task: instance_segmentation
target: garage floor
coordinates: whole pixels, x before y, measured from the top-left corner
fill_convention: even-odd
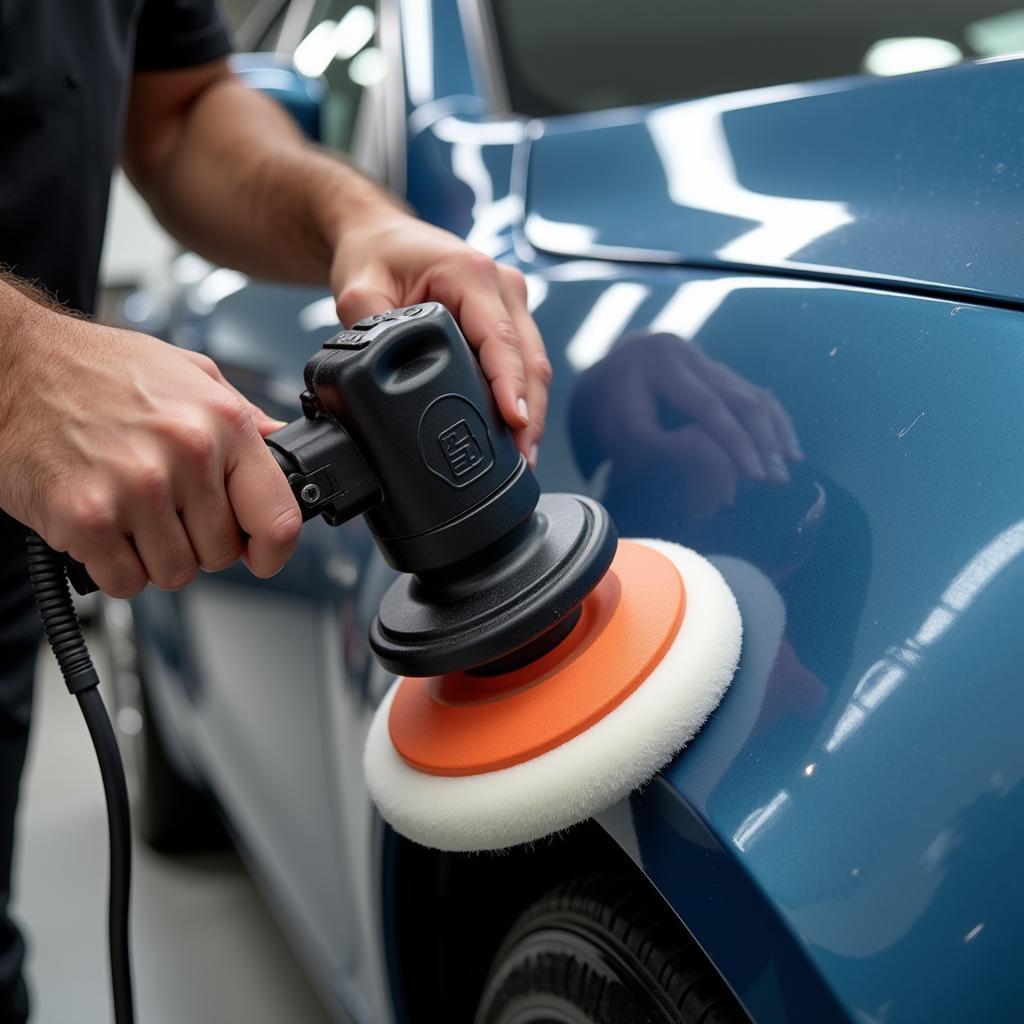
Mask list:
[[[66,692],[48,652],[40,660],[33,744],[23,797],[16,871],[16,912],[26,927],[30,944],[28,969],[36,1024],[109,1024],[111,1017],[106,958],[106,829],[101,785],[90,742],[75,701]],[[136,844],[133,916],[137,1014],[144,1024],[281,1024],[327,1024],[328,1018],[246,870],[233,854],[169,861]]]

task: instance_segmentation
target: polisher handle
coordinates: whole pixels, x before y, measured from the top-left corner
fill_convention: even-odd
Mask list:
[[[99,591],[99,587],[91,577],[85,565],[66,555],[65,560],[65,570],[68,581],[76,592],[82,597]]]
[[[312,421],[301,419],[265,438],[268,448],[288,480],[302,514],[303,523],[321,514],[335,525],[360,513],[373,504],[380,494],[377,482],[342,427],[332,420]],[[64,565],[68,582],[79,595],[83,596],[100,591],[85,565],[68,555],[64,555]]]

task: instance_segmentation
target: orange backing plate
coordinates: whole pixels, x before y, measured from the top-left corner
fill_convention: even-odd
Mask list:
[[[458,673],[435,677],[402,679],[390,710],[389,727],[392,744],[405,761],[422,772],[443,776],[462,776],[494,771],[530,760],[583,732],[626,699],[659,663],[675,639],[685,613],[686,595],[682,578],[671,560],[647,546],[621,540],[610,570],[583,603],[580,620],[563,642],[542,658],[516,671],[489,678]]]

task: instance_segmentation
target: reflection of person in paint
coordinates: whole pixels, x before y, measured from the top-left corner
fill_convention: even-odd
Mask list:
[[[805,460],[797,435],[788,413],[773,395],[705,355],[697,346],[669,333],[638,333],[625,336],[602,361],[581,375],[574,400],[573,436],[582,470],[589,476],[601,461],[610,460],[614,480],[631,487],[652,474],[675,481],[679,509],[692,519],[710,519],[725,505],[734,505],[741,482],[786,485],[791,479],[788,466]]]
[[[599,495],[624,536],[658,536],[690,546],[703,553],[733,555],[758,567],[780,592],[786,607],[787,626],[767,682],[773,699],[766,699],[751,735],[768,731],[781,714],[820,715],[830,690],[836,689],[848,665],[852,636],[864,601],[871,540],[864,514],[841,488],[807,464],[792,418],[779,400],[770,392],[706,355],[698,346],[673,334],[640,332],[623,336],[605,358],[579,375],[571,405],[570,431],[577,460],[586,477],[604,480]],[[835,641],[826,652],[815,640],[823,608],[828,608]]]

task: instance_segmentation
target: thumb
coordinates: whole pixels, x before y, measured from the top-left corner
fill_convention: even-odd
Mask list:
[[[401,298],[394,289],[384,286],[382,282],[363,280],[352,283],[343,288],[337,296],[336,303],[339,320],[346,326],[350,326],[359,320],[371,315],[401,305]]]

